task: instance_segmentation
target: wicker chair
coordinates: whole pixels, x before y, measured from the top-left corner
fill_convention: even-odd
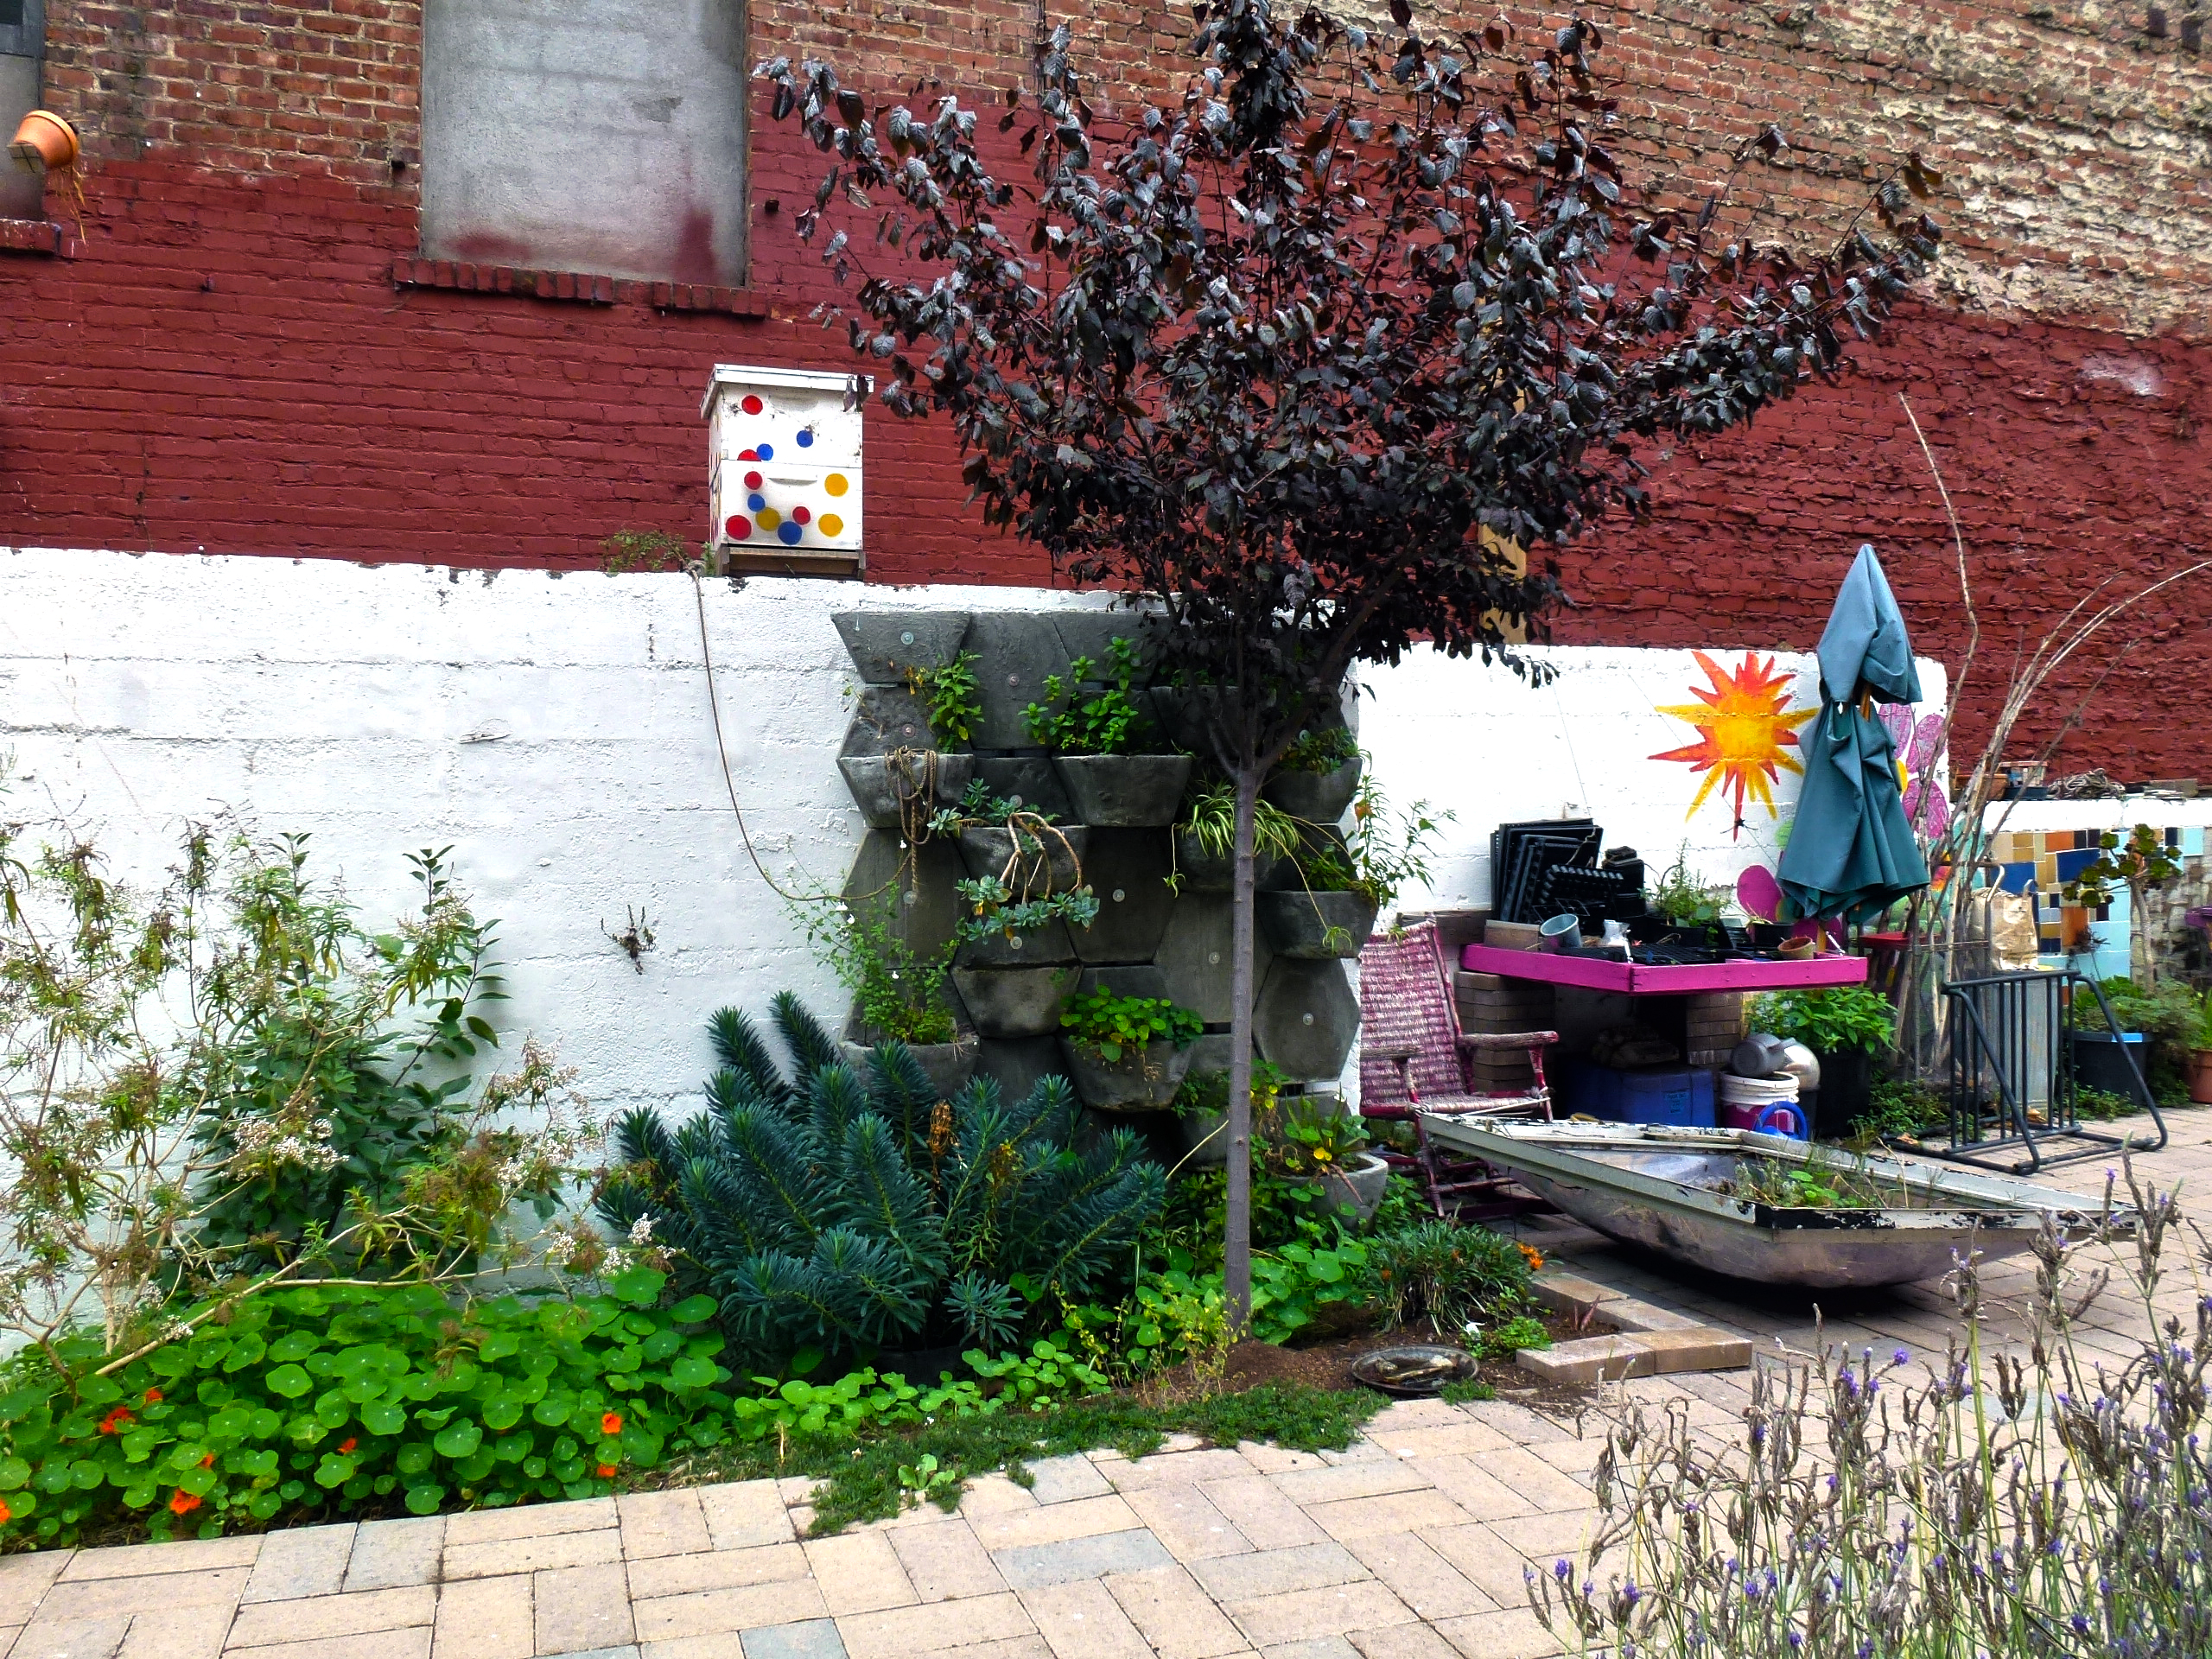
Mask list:
[[[1414,1148],[1410,1154],[1378,1147],[1386,1162],[1422,1185],[1437,1215],[1466,1214],[1477,1205],[1486,1216],[1540,1207],[1532,1201],[1503,1194],[1509,1179],[1481,1161],[1439,1152],[1429,1141],[1424,1121],[1426,1115],[1552,1116],[1542,1050],[1559,1040],[1554,1031],[1471,1035],[1461,1032],[1442,963],[1435,924],[1423,921],[1391,936],[1377,935],[1363,950],[1359,958],[1362,1012],[1361,1115],[1367,1119],[1412,1124]],[[1529,1087],[1512,1092],[1480,1092],[1471,1086],[1466,1061],[1476,1051],[1524,1048],[1533,1072]]]

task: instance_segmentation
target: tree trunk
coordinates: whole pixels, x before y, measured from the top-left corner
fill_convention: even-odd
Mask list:
[[[1250,1229],[1251,1139],[1250,1080],[1252,1069],[1255,850],[1255,823],[1262,769],[1248,761],[1235,769],[1236,796],[1232,913],[1231,1043],[1227,1098],[1227,1187],[1224,1231],[1224,1297],[1233,1332],[1241,1337],[1249,1326],[1251,1304]]]

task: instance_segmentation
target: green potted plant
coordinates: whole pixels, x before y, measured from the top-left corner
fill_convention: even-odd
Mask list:
[[[1813,1130],[1815,1139],[1839,1139],[1850,1133],[1850,1126],[1870,1110],[1873,1058],[1894,1041],[1895,1011],[1886,997],[1862,984],[1770,992],[1754,999],[1749,1010],[1751,1029],[1802,1044],[1815,1053],[1820,1064],[1820,1083],[1813,1110]]]
[[[1276,1099],[1263,1117],[1255,1099],[1255,1121],[1264,1124],[1259,1133],[1264,1165],[1279,1178],[1319,1183],[1327,1200],[1338,1208],[1351,1210],[1361,1222],[1373,1216],[1387,1189],[1389,1170],[1385,1160],[1366,1149],[1367,1137],[1364,1122],[1335,1096],[1305,1095]]]
[[[1082,861],[1089,840],[1085,825],[1058,825],[1054,815],[994,794],[982,779],[975,780],[956,806],[940,810],[929,823],[931,833],[953,836],[964,864],[975,879],[995,880],[1017,899],[1024,900],[1070,892],[1082,885]]]
[[[1173,1102],[1193,1058],[1192,1046],[1204,1031],[1199,1015],[1166,999],[1117,994],[1102,986],[1067,999],[1061,1014],[1061,1048],[1077,1091],[1086,1105],[1099,1110],[1147,1110],[1165,1108]]]
[[[1351,729],[1340,725],[1300,734],[1286,751],[1262,786],[1262,798],[1294,817],[1319,826],[1338,823],[1356,798],[1364,758]]]
[[[1139,702],[1137,652],[1133,641],[1118,637],[1109,643],[1103,671],[1089,657],[1074,658],[1065,676],[1048,675],[1045,682],[1046,702],[1028,705],[1024,716],[1032,740],[1052,751],[1054,767],[1081,823],[1096,827],[1161,827],[1173,823],[1193,765],[1192,755],[1158,752],[1161,739],[1155,722]]]
[[[1374,931],[1378,915],[1407,884],[1429,879],[1428,851],[1450,811],[1431,816],[1427,802],[1418,802],[1394,823],[1389,820],[1382,791],[1371,776],[1363,780],[1351,809],[1353,823],[1349,833],[1308,829],[1294,857],[1301,887],[1255,893],[1255,917],[1271,950],[1280,956],[1308,960],[1356,957]]]
[[[909,688],[925,708],[932,744],[927,750],[900,746],[884,752],[840,755],[837,764],[866,824],[872,829],[899,830],[911,840],[943,804],[958,800],[971,785],[976,758],[966,751],[982,710],[976,652],[958,652],[940,664],[906,670]]]
[[[1649,910],[1674,927],[1708,927],[1719,920],[1733,889],[1708,882],[1688,867],[1686,842],[1678,850],[1677,860],[1662,873],[1656,886],[1646,895]]]
[[[1176,891],[1226,892],[1230,888],[1234,863],[1235,794],[1226,781],[1217,781],[1191,794],[1183,818],[1173,828],[1172,854],[1175,872],[1169,882]],[[1301,846],[1300,826],[1284,810],[1264,799],[1255,803],[1255,864],[1262,877],[1282,861],[1294,857]]]
[[[2169,980],[2146,988],[2130,978],[2114,976],[2099,982],[2105,1001],[2120,1028],[2116,1033],[2107,1025],[2097,996],[2085,992],[2075,997],[2068,1012],[2069,1038],[2078,1084],[2127,1100],[2139,1109],[2134,1081],[2138,1071],[2155,1100],[2177,1103],[2188,1088],[2195,1052],[2201,1041],[2204,1010],[2200,998],[2184,984]]]
[[[807,918],[815,947],[854,1000],[842,1043],[849,1062],[864,1072],[868,1051],[888,1039],[903,1044],[944,1098],[967,1084],[973,1074],[979,1052],[976,1033],[961,1029],[946,989],[950,950],[926,957],[898,934],[896,895],[887,893],[872,900],[822,906]]]

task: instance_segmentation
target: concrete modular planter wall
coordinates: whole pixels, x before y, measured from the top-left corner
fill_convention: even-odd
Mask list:
[[[1255,921],[1275,955],[1303,960],[1355,958],[1373,933],[1377,914],[1377,905],[1362,895],[1346,892],[1309,892],[1301,890],[1257,893],[1255,896]]]
[[[1068,995],[1074,989],[1079,972],[1073,966],[1033,968],[956,969],[952,975],[953,983],[972,1024],[982,1037],[1010,1039],[1053,1035],[1059,1030],[1060,1012]]]
[[[1015,891],[1065,893],[1077,885],[1079,865],[1088,844],[1087,830],[1082,825],[1054,825],[1041,831],[1020,830],[1018,860],[1016,856],[1016,832],[1003,827],[968,827],[958,832],[957,843],[970,875],[977,879],[1003,876],[1011,863],[1014,873],[1007,880]]]
[[[957,804],[974,775],[974,756],[931,751],[840,757],[837,764],[865,823],[871,829],[897,830],[904,829],[909,816],[919,824],[939,808]]]
[[[907,1045],[907,1050],[941,1098],[948,1098],[966,1086],[975,1075],[981,1050],[976,1034],[964,1032],[952,1044]],[[864,1079],[868,1074],[873,1046],[860,1039],[868,1036],[856,1020],[849,1024],[844,1042],[840,1045],[848,1065]]]
[[[1070,1077],[1086,1107],[1103,1111],[1144,1111],[1165,1109],[1173,1100],[1193,1059],[1194,1047],[1178,1048],[1167,1039],[1156,1039],[1140,1051],[1126,1051],[1121,1059],[1109,1061],[1088,1046],[1064,1037],[1059,1043]]]
[[[1122,828],[1165,827],[1174,822],[1194,764],[1192,755],[1059,755],[1053,756],[1054,767],[1079,819],[1085,825]]]
[[[1337,824],[1348,810],[1357,793],[1362,770],[1361,762],[1355,759],[1326,773],[1278,769],[1262,783],[1262,797],[1290,815],[1308,823],[1325,826]]]

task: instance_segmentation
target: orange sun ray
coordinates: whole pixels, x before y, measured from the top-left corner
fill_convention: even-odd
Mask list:
[[[1649,757],[1687,763],[1704,776],[1685,817],[1694,816],[1717,787],[1732,798],[1736,834],[1740,834],[1747,799],[1764,807],[1770,817],[1777,817],[1771,788],[1782,770],[1802,775],[1802,767],[1783,750],[1800,746],[1796,730],[1819,713],[1817,706],[1785,713],[1793,674],[1777,669],[1777,659],[1747,652],[1733,674],[1701,651],[1692,653],[1707,677],[1710,687],[1688,687],[1696,704],[1658,706],[1657,712],[1689,722],[1699,733],[1695,742]]]

